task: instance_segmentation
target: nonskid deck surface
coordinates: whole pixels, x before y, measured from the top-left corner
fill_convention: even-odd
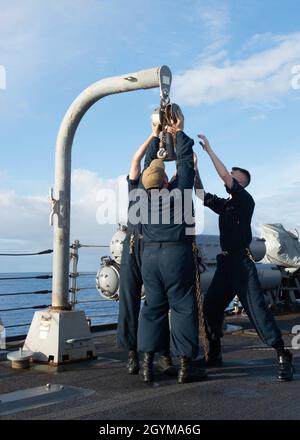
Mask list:
[[[0,394],[50,385],[61,385],[65,388],[67,396],[53,400],[51,405],[42,406],[1,416],[0,419],[47,419],[109,420],[119,419],[158,420],[245,419],[300,419],[300,350],[293,350],[296,369],[295,381],[287,383],[277,383],[276,378],[277,371],[274,352],[264,346],[252,330],[248,320],[244,318],[229,318],[228,323],[241,325],[245,331],[227,335],[223,338],[224,366],[208,370],[209,375],[206,381],[182,385],[178,385],[175,378],[169,378],[157,372],[153,385],[144,385],[138,376],[129,376],[126,372],[126,352],[120,350],[116,347],[114,334],[96,335],[95,340],[98,356],[96,360],[56,367],[34,365],[29,370],[19,371],[11,369],[7,361],[0,362]],[[300,324],[300,314],[283,316],[276,319],[283,331],[286,344],[291,346],[291,330],[294,325]],[[74,386],[85,392],[77,394],[72,392]]]

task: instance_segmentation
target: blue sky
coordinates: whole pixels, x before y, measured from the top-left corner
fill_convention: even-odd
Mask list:
[[[97,80],[166,64],[171,68],[174,76],[172,98],[181,105],[186,117],[186,132],[195,139],[198,132],[206,134],[216,151],[227,165],[240,165],[249,169],[253,175],[251,190],[258,204],[252,228],[258,234],[262,222],[282,222],[287,228],[300,227],[299,191],[300,187],[300,130],[299,117],[300,91],[292,88],[292,67],[300,64],[300,2],[296,0],[268,0],[263,2],[254,0],[216,1],[189,0],[185,1],[61,0],[14,0],[8,1],[0,0],[0,64],[6,72],[6,89],[0,88],[0,203],[2,215],[0,221],[0,247],[2,251],[31,250],[52,247],[52,230],[48,225],[48,188],[54,184],[54,145],[60,122],[70,103],[86,87]],[[78,129],[73,147],[73,198],[72,237],[91,242],[107,242],[113,226],[101,227],[96,222],[95,188],[111,187],[119,176],[127,173],[131,156],[140,143],[148,136],[151,110],[159,103],[158,89],[115,96],[99,102],[88,112]],[[199,149],[199,167],[207,190],[225,193],[206,155]],[[21,270],[45,270],[49,265],[50,259],[43,262],[2,260],[2,271]],[[205,218],[206,232],[216,232],[216,218],[208,214]],[[83,269],[95,268],[94,260],[87,258],[83,261]]]

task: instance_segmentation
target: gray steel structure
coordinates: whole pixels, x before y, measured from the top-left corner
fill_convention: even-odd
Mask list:
[[[76,130],[83,116],[91,106],[104,97],[114,94],[150,88],[161,87],[161,99],[167,99],[169,92],[172,78],[170,69],[165,65],[160,68],[154,68],[120,76],[104,79],[93,84],[83,91],[70,106],[62,121],[58,134],[56,144],[55,173],[55,186],[54,197],[52,198],[53,208],[51,217],[52,217],[54,229],[53,260],[53,270],[52,309],[61,310],[69,310],[70,306],[68,301],[69,281],[69,258],[70,236],[70,212],[71,190],[71,162],[72,144]]]

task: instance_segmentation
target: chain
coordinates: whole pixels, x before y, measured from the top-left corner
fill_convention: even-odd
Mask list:
[[[173,106],[174,105],[170,104],[167,111],[167,107],[165,111],[166,122],[169,127],[173,126],[172,125],[172,123],[173,113],[172,115]],[[173,146],[175,150],[176,148],[176,131],[174,130],[172,130],[170,134],[171,134],[173,142]],[[176,104],[175,105],[176,107]]]
[[[249,259],[254,263],[256,263],[256,261],[255,261],[251,252],[249,248],[246,248],[246,253]]]
[[[129,254],[132,255],[134,254],[135,240],[135,235],[133,234],[132,233],[130,237],[129,250]]]
[[[165,123],[164,119],[166,118],[163,118],[163,128],[161,132],[159,148],[161,149],[165,149],[166,147],[166,134]]]
[[[161,101],[160,108],[160,122],[162,126],[162,130],[160,136],[159,151],[157,155],[158,158],[165,160],[168,154],[166,149],[167,139],[167,135],[169,134],[172,138],[172,142],[174,150],[176,147],[176,132],[172,130],[172,131],[168,134],[167,127],[171,127],[172,125],[172,105]]]
[[[200,282],[200,273],[198,261],[198,248],[194,240],[192,246],[193,252],[193,256],[195,271],[195,286],[197,306],[198,311],[199,329],[199,337],[201,338],[204,352],[205,359],[208,360],[208,341],[206,332],[204,316],[203,307],[203,296],[201,291]]]
[[[164,160],[165,159],[167,155],[166,146],[167,137],[166,130],[166,126],[167,122],[165,106],[164,107],[162,101],[160,107],[160,111],[161,121],[160,121],[162,128],[160,135],[159,150],[157,156],[159,158]]]

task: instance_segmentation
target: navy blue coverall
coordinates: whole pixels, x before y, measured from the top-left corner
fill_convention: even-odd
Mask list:
[[[170,222],[165,225],[162,219],[162,212],[164,208],[161,199],[158,206],[159,220],[157,224],[151,221],[151,200],[153,196],[152,191],[148,191],[147,208],[147,218],[142,218],[142,225],[144,248],[142,259],[142,274],[144,283],[146,299],[141,311],[138,332],[138,350],[144,352],[158,352],[164,350],[168,347],[169,333],[169,326],[168,313],[171,309],[170,341],[171,353],[175,356],[186,356],[190,358],[196,357],[198,353],[198,328],[197,311],[194,287],[194,272],[192,248],[192,237],[186,235],[186,223],[183,211],[179,222],[174,199],[170,199]],[[194,141],[181,131],[176,133],[177,174],[176,179],[169,186],[169,190],[176,189],[181,195],[186,188],[190,190],[188,196],[181,197],[182,205],[185,197],[192,197],[192,190],[194,183],[193,145]]]
[[[219,341],[222,335],[222,327],[224,316],[224,311],[237,294],[243,307],[261,339],[269,346],[274,346],[281,338],[281,333],[272,314],[266,304],[263,291],[259,280],[255,264],[249,256],[247,250],[252,240],[251,221],[255,205],[252,197],[235,179],[231,189],[225,188],[233,197],[225,200],[209,193],[205,195],[204,204],[219,215],[220,242],[223,253],[217,256],[217,268],[210,286],[204,299],[204,312],[208,339],[212,341]]]
[[[126,237],[123,243],[123,247],[120,267],[119,306],[117,340],[119,347],[124,348],[130,351],[137,351],[137,340],[138,320],[140,308],[142,286],[143,284],[141,272],[141,256],[142,252],[141,227],[140,223],[135,225],[130,223],[128,218],[128,227],[126,233]],[[129,192],[137,188],[140,180],[131,180],[127,176],[128,188]],[[130,253],[130,240],[133,235],[133,254]],[[129,202],[129,207],[131,206],[131,202]]]
[[[119,292],[120,292],[118,321],[117,340],[119,347],[124,348],[130,351],[137,351],[137,340],[138,322],[140,310],[142,285],[143,285],[141,270],[141,261],[143,249],[142,231],[142,227],[141,223],[133,224],[130,220],[130,215],[128,215],[128,228],[126,232],[126,237],[123,243],[123,247],[120,270],[120,283]],[[144,165],[144,169],[148,167],[153,159],[157,158],[157,152],[159,148],[159,138],[155,137],[152,141],[147,149]],[[129,195],[131,193],[132,197],[129,196],[128,214],[136,202],[134,193],[139,187],[139,179],[132,180],[127,177]],[[130,253],[130,240],[133,234],[134,239],[133,245],[133,254]],[[167,349],[159,353],[162,355],[169,355],[169,339],[167,345]]]

